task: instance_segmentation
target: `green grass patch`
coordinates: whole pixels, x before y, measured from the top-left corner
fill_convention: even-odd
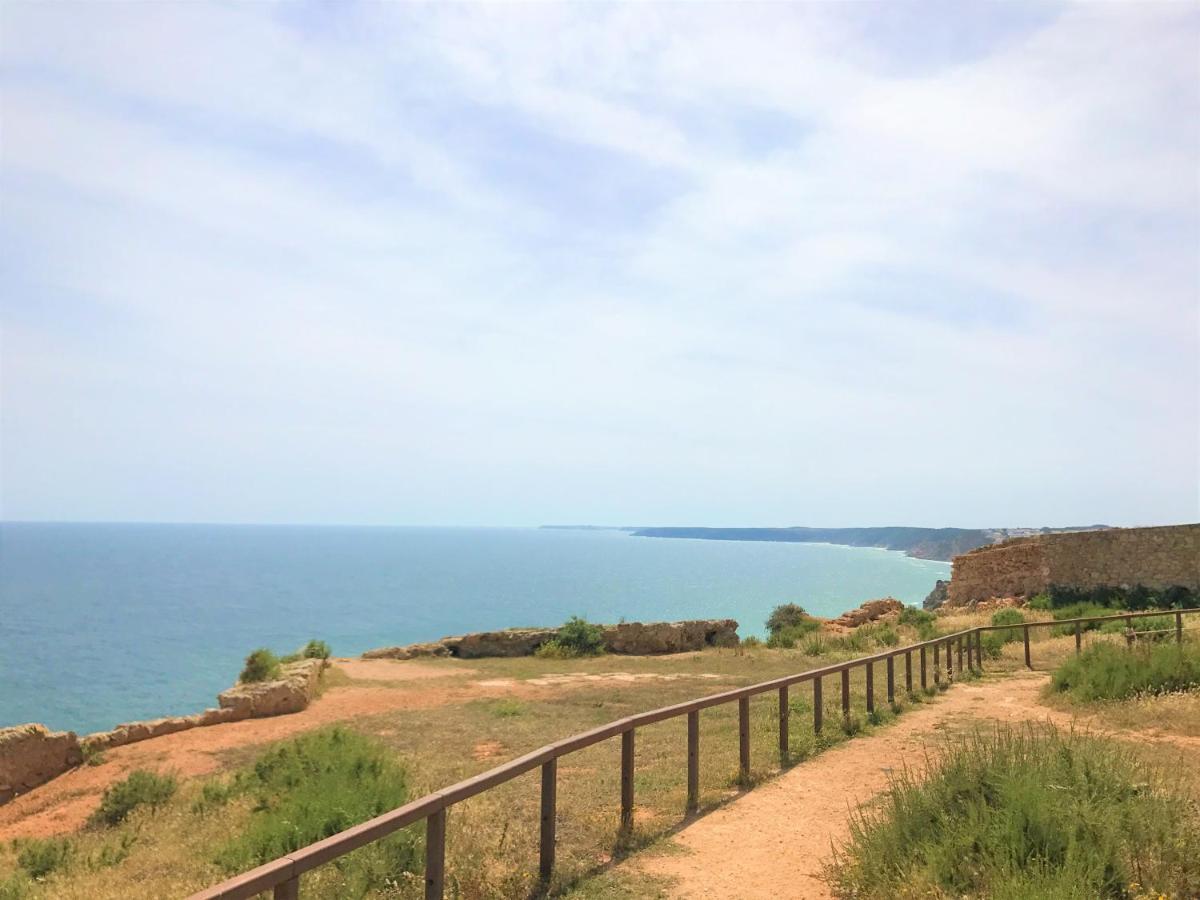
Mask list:
[[[1179,644],[1174,642],[1141,645],[1126,649],[1118,644],[1097,643],[1078,656],[1068,659],[1052,674],[1052,691],[1069,694],[1073,699],[1085,702],[1100,700],[1119,700],[1141,695],[1153,695],[1200,688],[1200,645],[1190,642]]]
[[[167,802],[174,794],[178,785],[177,780],[173,775],[156,773],[146,770],[135,770],[126,779],[111,786],[105,790],[99,806],[89,820],[93,824],[113,826],[123,821],[136,809],[143,806],[155,808]]]
[[[1193,800],[1162,772],[1150,771],[1130,749],[1110,741],[1042,728],[1019,730],[1004,728],[990,734],[974,733],[949,750],[923,780],[908,772],[894,778],[878,810],[854,817],[849,841],[838,853],[827,874],[838,896],[864,898],[904,896],[1019,898],[1123,898],[1136,895],[1190,897],[1200,893],[1200,820]]]
[[[74,853],[74,846],[69,838],[48,838],[46,839],[26,839],[18,841],[15,846],[18,851],[17,863],[31,878],[39,880],[66,866]]]
[[[1010,607],[996,611],[991,618],[991,625],[998,626],[1022,625],[1025,621],[1024,615],[1018,610]],[[1018,628],[1009,628],[1003,631],[987,633],[991,635],[997,635],[1003,643],[1015,642],[1023,639],[1023,630]]]
[[[250,869],[402,805],[409,797],[407,773],[380,744],[360,734],[337,727],[308,734],[278,746],[261,757],[250,771],[239,777],[237,788],[254,798],[253,812],[245,828],[218,851],[217,862],[229,873]],[[347,896],[356,896],[406,872],[413,872],[418,863],[418,839],[406,830],[348,855],[340,866]]]

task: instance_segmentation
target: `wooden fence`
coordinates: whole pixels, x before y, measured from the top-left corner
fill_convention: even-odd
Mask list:
[[[444,892],[446,815],[450,807],[540,767],[541,799],[539,873],[544,883],[549,881],[555,864],[556,826],[557,759],[620,735],[621,741],[620,828],[627,833],[633,826],[635,738],[637,728],[682,716],[687,716],[687,813],[696,810],[699,800],[699,714],[704,709],[737,702],[739,723],[739,773],[744,784],[750,780],[750,698],[773,691],[778,692],[779,750],[782,763],[787,762],[789,737],[789,692],[792,687],[811,681],[813,696],[813,730],[819,733],[823,726],[823,680],[829,676],[839,676],[843,717],[850,717],[850,672],[857,668],[865,668],[867,713],[875,709],[875,665],[884,666],[887,702],[896,698],[898,658],[903,658],[903,691],[913,694],[917,678],[922,689],[941,680],[943,670],[948,681],[964,669],[982,671],[982,634],[989,631],[1022,631],[1025,666],[1032,667],[1030,639],[1031,629],[1074,626],[1076,653],[1081,651],[1083,626],[1090,623],[1126,620],[1128,640],[1132,643],[1134,618],[1173,616],[1176,640],[1182,641],[1184,615],[1200,613],[1200,607],[1186,610],[1131,612],[1108,616],[977,627],[960,632],[630,716],[544,746],[490,770],[433,793],[193,895],[189,900],[244,900],[273,889],[274,900],[297,900],[302,874],[423,819],[426,824],[425,863],[425,900],[440,900]]]

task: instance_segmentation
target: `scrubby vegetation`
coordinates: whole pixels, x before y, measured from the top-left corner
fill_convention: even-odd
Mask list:
[[[998,626],[1022,625],[1025,621],[1025,616],[1018,610],[1010,607],[998,610],[991,616],[991,625]],[[1003,644],[1022,640],[1023,636],[1022,630],[1017,628],[1009,628],[1004,631],[988,633],[997,635]]]
[[[113,826],[123,821],[137,808],[143,806],[157,807],[168,801],[174,794],[178,785],[177,780],[173,775],[157,773],[140,769],[131,773],[128,777],[105,790],[99,806],[89,820],[94,824]]]
[[[1081,589],[1058,586],[1053,586],[1047,591],[1032,598],[1028,604],[1031,608],[1043,610],[1055,610],[1076,606],[1114,610],[1142,611],[1156,609],[1182,609],[1200,606],[1200,595],[1185,586],[1178,585],[1163,589],[1150,588],[1139,585],[1131,588],[1103,586],[1091,589]]]
[[[862,814],[853,821],[851,838],[829,871],[831,884],[842,897],[970,896],[1017,900],[1029,897],[1064,898],[1191,897],[1200,892],[1200,818],[1193,802],[1160,772],[1147,772],[1143,761],[1117,743],[1049,730],[999,730],[991,734],[977,734],[952,747],[925,779],[907,771],[895,779],[878,811]]]
[[[248,683],[267,681],[278,677],[281,664],[279,659],[274,652],[266,648],[258,648],[251,652],[246,658],[243,669],[239,676],[239,682]]]
[[[572,616],[557,632],[555,637],[539,646],[535,652],[536,656],[544,658],[572,658],[601,655],[604,651],[604,639],[602,627],[588,622],[582,617]]]
[[[1167,693],[1200,688],[1200,644],[1190,642],[1180,643],[1145,644],[1127,648],[1109,643],[1096,643],[1078,656],[1068,659],[1052,675],[1052,689],[1080,701],[1117,700],[1140,695]]]
[[[337,727],[308,734],[286,743],[263,755],[249,772],[245,773],[228,788],[229,797],[244,792],[253,798],[253,812],[247,826],[218,850],[217,862],[230,873],[252,868],[402,805],[409,797],[407,774],[381,745],[355,732]],[[341,868],[348,885],[346,896],[359,896],[366,890],[384,885],[385,880],[415,869],[418,857],[416,836],[406,831],[373,844],[347,858]]]
[[[770,635],[767,641],[767,647],[779,649],[792,649],[807,636],[819,630],[821,626],[820,621],[808,615],[802,607],[796,604],[791,603],[776,606],[765,623]]]
[[[322,640],[310,639],[304,647],[293,653],[280,658],[280,662],[285,664],[305,659],[313,659],[328,660],[331,655],[331,649],[328,643]]]
[[[42,879],[67,864],[73,853],[73,845],[68,838],[49,838],[47,839],[30,839],[17,842],[18,855],[17,863],[31,878]]]

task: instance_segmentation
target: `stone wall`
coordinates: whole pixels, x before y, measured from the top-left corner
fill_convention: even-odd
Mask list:
[[[959,606],[995,597],[1030,596],[1053,586],[1086,589],[1107,586],[1130,588],[1139,585],[1160,590],[1178,585],[1200,591],[1200,524],[1049,534],[1011,540],[963,554],[954,559],[947,606]]]
[[[50,732],[39,723],[0,728],[0,804],[59,775],[82,762],[82,751],[74,732]]]
[[[602,626],[605,649],[616,654],[645,655],[695,651],[711,646],[719,647],[734,646],[740,642],[737,633],[738,623],[734,620],[690,620],[678,622],[642,623],[638,622]],[[452,657],[463,658],[528,656],[533,654],[539,646],[557,635],[558,628],[517,628],[449,637],[432,642],[374,649],[361,654],[364,659],[409,659],[425,657]]]

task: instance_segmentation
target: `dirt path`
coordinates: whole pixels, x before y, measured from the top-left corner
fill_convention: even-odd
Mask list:
[[[304,711],[290,715],[241,721],[183,731],[105,751],[103,765],[78,767],[0,807],[0,842],[19,837],[43,837],[75,831],[85,823],[106,788],[139,768],[173,772],[184,778],[208,775],[222,768],[221,753],[282,740],[327,724],[403,709],[423,709],[481,699],[508,697],[536,699],[554,696],[570,689],[608,681],[632,682],[677,677],[706,679],[722,677],[697,673],[684,676],[633,675],[624,673],[553,675],[527,680],[507,678],[471,680],[479,671],[464,666],[444,667],[409,661],[375,660],[334,660],[335,664],[351,682],[328,689]]]
[[[943,730],[975,721],[1048,722],[1061,726],[1086,725],[1085,721],[1041,704],[1038,695],[1048,679],[1044,674],[1017,674],[1003,679],[957,685],[935,702],[911,711],[875,735],[850,741],[798,766],[684,828],[673,840],[687,852],[677,854],[635,857],[625,864],[671,879],[670,896],[682,898],[757,898],[815,900],[831,896],[821,876],[822,865],[830,859],[831,847],[848,836],[849,811],[873,799],[887,786],[889,772],[906,766],[918,771],[924,767],[927,752],[936,750]],[[1200,739],[1167,736],[1153,737],[1140,733],[1140,740],[1160,740],[1200,750]]]

